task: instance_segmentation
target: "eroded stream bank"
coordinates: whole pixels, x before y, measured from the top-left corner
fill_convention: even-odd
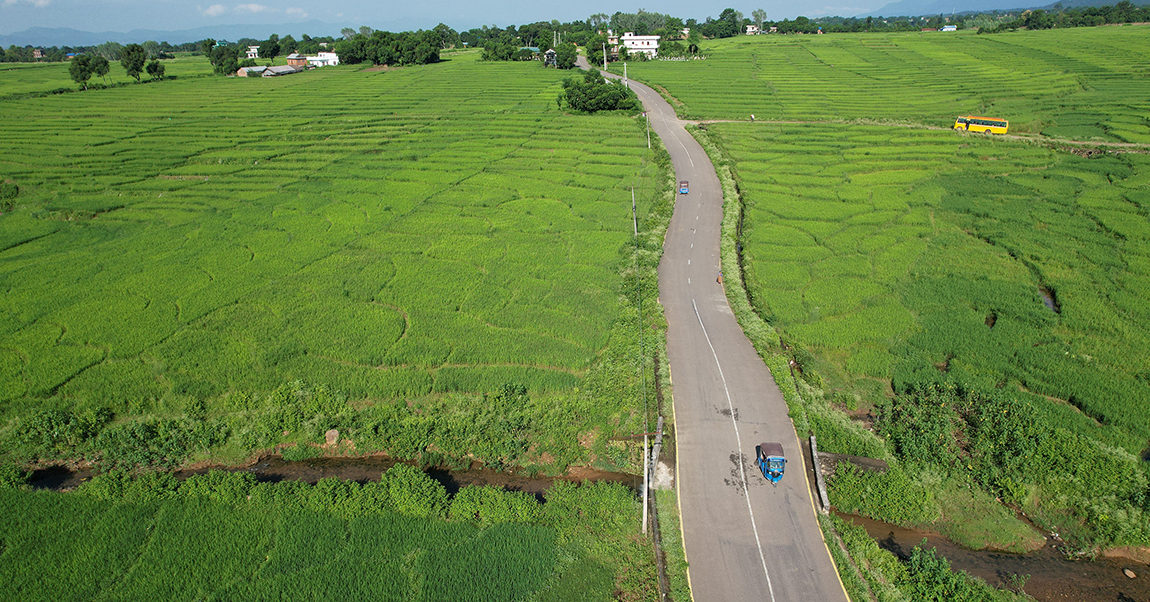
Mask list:
[[[1027,554],[1013,554],[989,551],[971,551],[958,546],[936,533],[899,527],[871,519],[838,512],[838,517],[863,527],[880,546],[904,559],[926,538],[925,548],[932,547],[950,562],[952,569],[965,571],[998,587],[1011,587],[1015,576],[1028,576],[1023,591],[1041,602],[1150,602],[1150,566],[1129,559],[1101,557],[1094,561],[1068,561],[1050,540],[1044,548]],[[1136,577],[1132,579],[1123,574],[1125,569],[1133,571]]]
[[[267,455],[250,464],[241,466],[209,466],[172,471],[180,479],[214,470],[251,473],[260,482],[274,482],[293,480],[314,484],[322,478],[333,477],[360,482],[379,481],[381,474],[402,461],[382,455],[358,457],[323,457],[304,460],[290,461],[278,455]],[[555,477],[522,475],[502,472],[476,465],[469,469],[453,470],[434,468],[424,470],[428,475],[443,485],[449,494],[453,494],[463,487],[471,485],[489,485],[509,490],[530,493],[541,499],[544,492],[556,481],[580,482],[584,480],[618,482],[638,491],[641,486],[642,476],[602,471],[584,467],[572,467],[567,474]],[[93,476],[95,471],[73,471],[61,465],[34,471],[29,483],[35,488],[62,491],[70,490]]]

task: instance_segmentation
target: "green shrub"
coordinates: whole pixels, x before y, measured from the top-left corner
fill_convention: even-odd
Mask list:
[[[564,93],[562,97],[571,109],[591,113],[604,110],[609,111],[618,110],[637,111],[640,105],[634,93],[620,82],[613,82],[606,79],[596,70],[592,69],[585,72],[582,78],[569,78],[563,82]]]
[[[15,464],[3,461],[0,465],[0,489],[10,489],[17,488],[25,484],[32,474]]]
[[[906,575],[900,585],[914,601],[935,602],[1009,602],[1024,600],[1029,598],[1011,592],[994,588],[964,572],[953,572],[946,558],[937,556],[934,549],[925,550],[920,547],[915,547],[908,562]]]
[[[844,462],[837,466],[835,475],[828,482],[828,492],[831,503],[841,511],[867,516],[898,525],[916,525],[929,523],[939,517],[939,508],[930,491],[920,483],[914,481],[902,470],[892,466],[887,472],[866,471]]]
[[[386,492],[390,503],[398,512],[411,516],[434,518],[445,517],[449,504],[448,495],[442,485],[417,468],[404,464],[397,464],[383,474],[380,484]]]
[[[541,513],[539,504],[532,495],[524,492],[511,492],[488,486],[469,486],[463,488],[452,497],[448,514],[452,520],[470,521],[480,526],[487,526],[497,523],[509,522],[528,523],[535,523]]]
[[[15,207],[15,200],[19,193],[19,188],[15,183],[9,182],[0,182],[0,211],[9,212]]]

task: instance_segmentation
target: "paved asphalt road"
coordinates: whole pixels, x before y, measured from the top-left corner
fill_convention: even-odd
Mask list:
[[[659,272],[660,296],[668,323],[667,342],[673,389],[678,469],[678,489],[691,588],[695,602],[742,601],[790,601],[827,602],[847,600],[818,526],[798,440],[778,386],[737,323],[717,279],[720,265],[719,250],[722,192],[714,167],[700,145],[686,132],[669,104],[649,87],[628,81],[646,107],[653,128],[669,151],[678,180],[690,180],[690,193],[679,196],[665,241]],[[790,464],[777,487],[766,481],[754,463],[757,444],[769,441],[782,443]],[[580,66],[589,67],[581,55]]]

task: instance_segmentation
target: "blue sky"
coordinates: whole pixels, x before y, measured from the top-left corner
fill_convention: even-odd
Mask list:
[[[666,0],[660,4],[645,2],[626,4],[601,0],[547,3],[536,0],[487,1],[449,0],[407,2],[367,0],[328,0],[321,2],[300,0],[79,0],[0,0],[0,35],[16,32],[33,27],[67,27],[84,31],[179,30],[215,25],[258,24],[288,24],[315,21],[341,26],[366,26],[393,31],[431,28],[441,21],[459,31],[486,24],[503,26],[555,19],[565,22],[584,19],[592,13],[634,12],[640,9],[702,20],[708,16],[716,17],[727,6],[748,14],[756,8],[763,8],[772,20],[798,16],[853,15],[885,5],[888,0],[742,0]]]

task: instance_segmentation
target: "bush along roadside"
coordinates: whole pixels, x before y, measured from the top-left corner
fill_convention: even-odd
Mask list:
[[[767,365],[788,404],[789,415],[800,438],[812,433],[818,436],[820,449],[830,452],[871,457],[886,461],[891,468],[882,474],[846,469],[841,471],[828,484],[831,504],[844,510],[903,525],[923,525],[941,517],[940,505],[932,491],[917,479],[917,470],[903,465],[880,438],[835,409],[825,396],[815,370],[794,370],[804,362],[804,349],[771,326],[754,310],[744,285],[738,244],[742,207],[737,181],[720,145],[708,135],[705,127],[691,126],[688,131],[700,142],[716,167],[724,191],[724,213],[721,240],[721,258],[726,292],[729,303],[743,330]],[[867,590],[880,600],[1019,600],[1012,592],[1000,591],[962,573],[953,573],[945,560],[916,548],[909,562],[903,563],[879,548],[864,532],[850,531],[849,562],[838,543],[840,536],[837,519],[824,517],[819,521],[838,570],[852,597],[867,599]],[[868,540],[877,552],[861,545]],[[873,568],[877,562],[882,570]]]

